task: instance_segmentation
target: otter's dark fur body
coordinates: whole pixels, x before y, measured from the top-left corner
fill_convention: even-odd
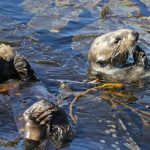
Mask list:
[[[73,132],[68,120],[65,112],[54,103],[54,97],[45,89],[43,84],[37,80],[34,72],[30,65],[25,58],[25,57],[18,54],[14,51],[12,47],[1,43],[0,48],[0,67],[1,71],[0,76],[0,81],[3,82],[10,79],[16,79],[23,81],[37,81],[37,82],[18,82],[18,85],[15,89],[15,87],[9,91],[9,96],[5,95],[0,95],[1,100],[0,103],[6,103],[12,109],[8,110],[4,105],[3,110],[7,111],[5,113],[9,115],[11,114],[11,118],[15,118],[15,121],[13,123],[16,121],[20,134],[22,134],[24,138],[24,150],[31,149],[37,149],[39,146],[41,141],[45,139],[50,139],[58,146],[62,146],[73,138]],[[19,92],[18,96],[14,94]],[[5,132],[3,128],[1,132]],[[10,128],[13,125],[9,124]],[[13,80],[11,81],[13,85]],[[9,122],[6,117],[7,122]],[[15,83],[16,85],[16,80]],[[11,137],[11,132],[10,135]]]

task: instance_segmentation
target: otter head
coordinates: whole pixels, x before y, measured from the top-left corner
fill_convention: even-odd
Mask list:
[[[12,47],[8,45],[2,44],[0,46],[0,59],[1,59],[7,62],[11,62],[14,58],[15,57],[15,53]]]
[[[16,74],[15,67],[14,69],[13,61],[15,56],[15,52],[14,52],[13,48],[8,45],[2,44],[0,44],[0,82],[3,82],[9,79],[10,79],[13,74]]]
[[[118,69],[123,67],[126,66],[129,53],[132,54],[136,46],[139,35],[138,33],[132,30],[126,29],[121,29],[108,33],[104,34],[101,36],[95,39],[91,46],[88,56],[89,64],[90,69],[98,73],[98,72],[106,74],[110,74],[110,75],[116,72]]]

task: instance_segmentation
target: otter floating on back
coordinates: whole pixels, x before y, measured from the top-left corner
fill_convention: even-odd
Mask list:
[[[130,78],[130,80],[134,80],[138,78],[142,78],[142,77],[146,76],[145,72],[148,67],[148,62],[147,57],[144,51],[137,45],[137,41],[139,36],[139,33],[135,31],[128,29],[120,29],[115,31],[104,34],[101,36],[96,38],[92,44],[89,51],[88,55],[89,67],[89,77],[93,76],[95,77],[103,75],[114,80],[125,80]],[[133,58],[134,62],[132,64],[128,62],[128,58],[130,54]]]
[[[13,49],[13,48],[8,45],[2,44],[0,46],[0,82],[3,82],[10,79],[19,79],[25,81],[32,81],[37,79],[33,70],[30,65],[27,61],[24,56],[21,55],[16,53]]]
[[[74,138],[74,134],[68,120],[65,112],[55,104],[53,103],[53,99],[49,92],[45,89],[41,82],[34,82],[32,85],[32,82],[27,82],[27,85],[22,89],[22,84],[26,82],[22,82],[15,88],[17,89],[12,90],[13,96],[9,95],[9,96],[4,97],[4,95],[0,95],[1,96],[0,105],[4,98],[4,103],[10,102],[6,105],[11,105],[11,109],[13,109],[13,117],[17,122],[20,133],[22,130],[20,127],[24,119],[23,131],[24,129],[23,135],[24,139],[24,149],[29,149],[31,150],[36,149],[41,146],[41,141],[44,139],[50,139],[57,146],[62,146]],[[28,62],[25,57],[21,55],[16,53],[10,45],[0,44],[0,82],[6,81],[10,79],[16,79],[24,81],[38,81],[33,70]],[[5,111],[4,113],[11,114],[7,108],[8,107],[2,106]],[[18,92],[20,96],[15,96],[15,90]],[[26,105],[22,105],[22,100],[26,101]],[[21,116],[22,120],[18,117]],[[10,137],[5,137],[6,139]]]

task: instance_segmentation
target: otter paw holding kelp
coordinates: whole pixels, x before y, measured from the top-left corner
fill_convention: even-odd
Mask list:
[[[100,37],[96,38],[92,44],[88,54],[89,68],[89,73],[88,71],[89,76],[96,77],[102,76],[102,75],[110,79],[117,80],[126,80],[131,79],[135,80],[135,78],[140,78],[144,77],[144,75],[148,68],[148,61],[147,57],[145,53],[137,44],[137,42],[139,35],[137,32],[129,29],[120,29],[118,30],[104,34]],[[133,58],[133,63],[128,62],[128,57],[130,56],[134,57]]]
[[[60,108],[54,104],[42,99],[42,100],[39,101],[35,103],[26,110],[23,115],[25,123],[25,127],[24,136],[25,139],[24,146],[27,146],[27,142],[29,147],[33,144],[30,145],[29,142],[34,143],[32,142],[39,144],[42,139],[48,138],[55,144],[59,147],[63,146],[63,145],[72,140],[74,136],[74,132],[73,132],[68,120],[67,117],[66,113]],[[37,146],[35,143],[35,147]]]
[[[13,48],[8,45],[2,44],[0,46],[0,82],[3,82],[10,79],[19,79],[25,81],[29,81],[36,80],[36,77],[33,70],[32,69],[30,65],[24,57],[16,53],[13,49]]]

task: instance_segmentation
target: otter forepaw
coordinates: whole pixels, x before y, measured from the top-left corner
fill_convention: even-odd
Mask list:
[[[28,139],[32,139],[37,141],[41,139],[40,138],[41,136],[45,137],[45,136],[50,138],[55,144],[60,146],[69,141],[73,139],[74,135],[74,134],[70,125],[69,124],[66,113],[57,106],[55,104],[51,103],[46,100],[42,100],[40,101],[35,103],[26,110],[23,115],[24,116],[25,124],[25,137]],[[43,129],[46,132],[41,133]]]
[[[52,118],[53,113],[59,110],[59,108],[52,103],[49,103],[49,102],[45,100],[40,100],[42,101],[37,102],[30,107],[24,112],[24,116],[25,120],[32,119],[37,123],[40,125],[44,125],[45,124],[50,123],[50,122]]]
[[[14,65],[16,70],[18,74],[20,79],[23,80],[27,81],[31,80],[36,79],[34,72],[31,68],[31,67],[27,61],[23,56],[17,55],[16,55],[14,59]]]
[[[145,53],[145,50],[144,52],[141,48],[137,50],[136,50],[133,55],[134,59],[134,64],[138,66],[146,67],[148,63],[147,57]]]

